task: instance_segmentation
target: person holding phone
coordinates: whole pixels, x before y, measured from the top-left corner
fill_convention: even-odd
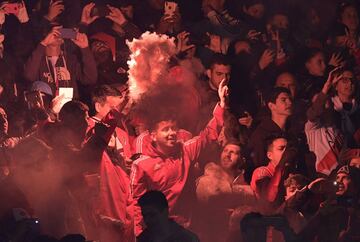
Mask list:
[[[178,5],[175,0],[171,1],[165,1],[164,4],[164,14],[161,18],[157,26],[156,31],[157,33],[162,34],[167,34],[174,35],[174,34],[179,32],[182,26],[180,10]]]
[[[64,87],[73,89],[73,97],[75,98],[79,97],[78,84],[87,85],[95,84],[97,81],[97,70],[95,61],[91,51],[90,50],[87,35],[82,33],[76,32],[75,38],[70,40],[80,48],[81,56],[81,61],[70,53],[65,53],[62,48],[65,41],[61,34],[62,30],[61,26],[53,27],[53,28],[39,44],[25,63],[24,73],[25,79],[31,82],[40,81],[48,83],[56,97],[59,93],[59,89]]]

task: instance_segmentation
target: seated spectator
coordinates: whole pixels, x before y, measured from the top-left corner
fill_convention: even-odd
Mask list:
[[[199,241],[196,235],[179,225],[174,221],[169,218],[169,207],[168,202],[165,196],[162,192],[158,191],[148,191],[142,195],[139,199],[139,203],[144,220],[147,227],[138,237],[137,241],[141,242],[154,241],[162,241],[167,242],[176,241],[191,242],[195,242]]]

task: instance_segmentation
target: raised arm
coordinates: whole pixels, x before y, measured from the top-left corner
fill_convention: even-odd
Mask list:
[[[208,144],[212,141],[216,141],[224,124],[223,116],[226,105],[226,98],[228,94],[228,88],[225,84],[225,79],[219,85],[218,93],[220,101],[215,107],[213,113],[213,117],[207,125],[203,131],[201,131],[199,135],[191,139],[184,144],[184,148],[187,153],[189,157],[192,161],[196,160],[199,156],[202,149]]]

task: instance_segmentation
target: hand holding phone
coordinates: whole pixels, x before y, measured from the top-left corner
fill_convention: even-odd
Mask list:
[[[17,3],[18,2],[14,3],[6,3],[3,5],[5,12],[5,13],[10,14],[18,15],[21,7],[21,3]]]
[[[77,32],[73,29],[69,28],[61,28],[60,30],[59,28],[60,36],[61,38],[66,39],[76,39]]]
[[[164,11],[164,15],[166,15],[170,18],[172,18],[173,17],[176,10],[178,6],[176,2],[169,1],[165,1]]]
[[[109,15],[110,14],[110,10],[106,5],[102,4],[97,4],[91,9],[90,16],[90,17],[94,17],[96,16],[101,17],[105,17]]]

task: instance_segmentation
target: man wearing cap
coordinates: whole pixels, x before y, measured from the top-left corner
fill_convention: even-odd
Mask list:
[[[360,234],[356,230],[360,225],[359,195],[360,193],[360,169],[346,165],[337,170],[335,182],[330,179],[318,178],[301,190],[297,192],[294,196],[287,200],[285,205],[288,210],[294,210],[302,213],[307,222],[306,226],[302,229],[299,235],[303,241],[306,239],[311,241],[316,237],[318,242],[325,241],[329,242],[334,241],[354,241],[346,239],[360,238]],[[317,211],[313,212],[315,207],[317,207]],[[324,201],[323,197],[327,198]]]

